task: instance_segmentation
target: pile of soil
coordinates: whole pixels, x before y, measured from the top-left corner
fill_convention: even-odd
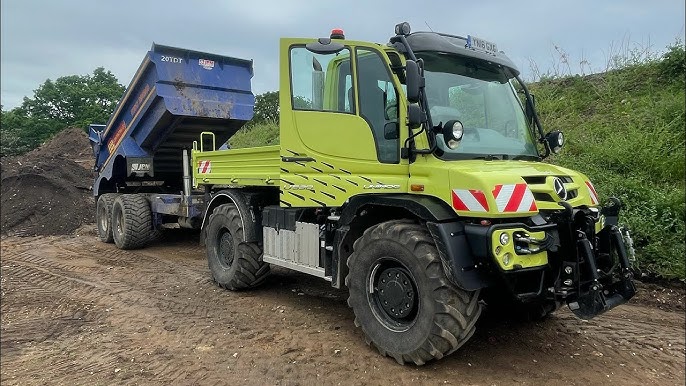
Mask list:
[[[89,169],[92,164],[92,155],[89,141],[85,132],[79,128],[70,128],[62,131],[40,147],[24,155],[0,158],[0,172],[1,176],[0,189],[0,221],[2,234],[24,236],[70,234],[83,225],[94,221],[94,201],[92,194],[93,173]]]

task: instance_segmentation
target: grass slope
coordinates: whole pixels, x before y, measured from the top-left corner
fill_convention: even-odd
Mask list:
[[[552,162],[583,172],[591,178],[602,199],[612,196],[620,198],[626,206],[620,218],[631,230],[637,254],[636,266],[643,272],[669,278],[684,279],[685,198],[684,189],[685,170],[684,133],[685,124],[684,67],[684,47],[675,46],[660,60],[640,63],[606,73],[583,77],[577,76],[538,82],[530,87],[536,95],[537,109],[547,130],[561,129],[565,134],[567,142],[561,154],[554,156]]]

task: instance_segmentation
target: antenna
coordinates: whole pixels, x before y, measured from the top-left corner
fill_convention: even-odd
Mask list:
[[[433,30],[428,23],[428,22],[425,21],[426,26],[428,27],[431,32],[435,32]]]

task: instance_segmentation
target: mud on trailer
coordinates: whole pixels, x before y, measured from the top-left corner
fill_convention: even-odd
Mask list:
[[[565,303],[579,318],[591,318],[629,300],[635,292],[625,240],[631,237],[617,224],[621,203],[612,198],[603,206],[593,185],[584,174],[541,161],[564,145],[561,132],[544,133],[531,96],[513,63],[493,44],[478,38],[427,32],[411,32],[408,23],[400,23],[387,45],[346,39],[341,30],[334,30],[329,38],[280,40],[280,144],[276,146],[216,150],[253,116],[254,98],[250,88],[253,64],[249,61],[156,45],[148,54],[107,126],[91,126],[98,175],[94,186],[100,239],[123,248],[140,248],[168,225],[201,230],[211,273],[218,285],[234,291],[256,287],[266,278],[272,264],[314,275],[349,291],[348,302],[370,345],[401,363],[423,364],[454,352],[472,336],[483,303],[543,318]]]

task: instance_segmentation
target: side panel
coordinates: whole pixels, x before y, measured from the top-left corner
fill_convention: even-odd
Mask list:
[[[279,145],[253,148],[210,151],[201,151],[194,149],[192,153],[192,167],[193,186],[196,187],[200,184],[211,184],[245,186],[278,186],[279,174]]]

